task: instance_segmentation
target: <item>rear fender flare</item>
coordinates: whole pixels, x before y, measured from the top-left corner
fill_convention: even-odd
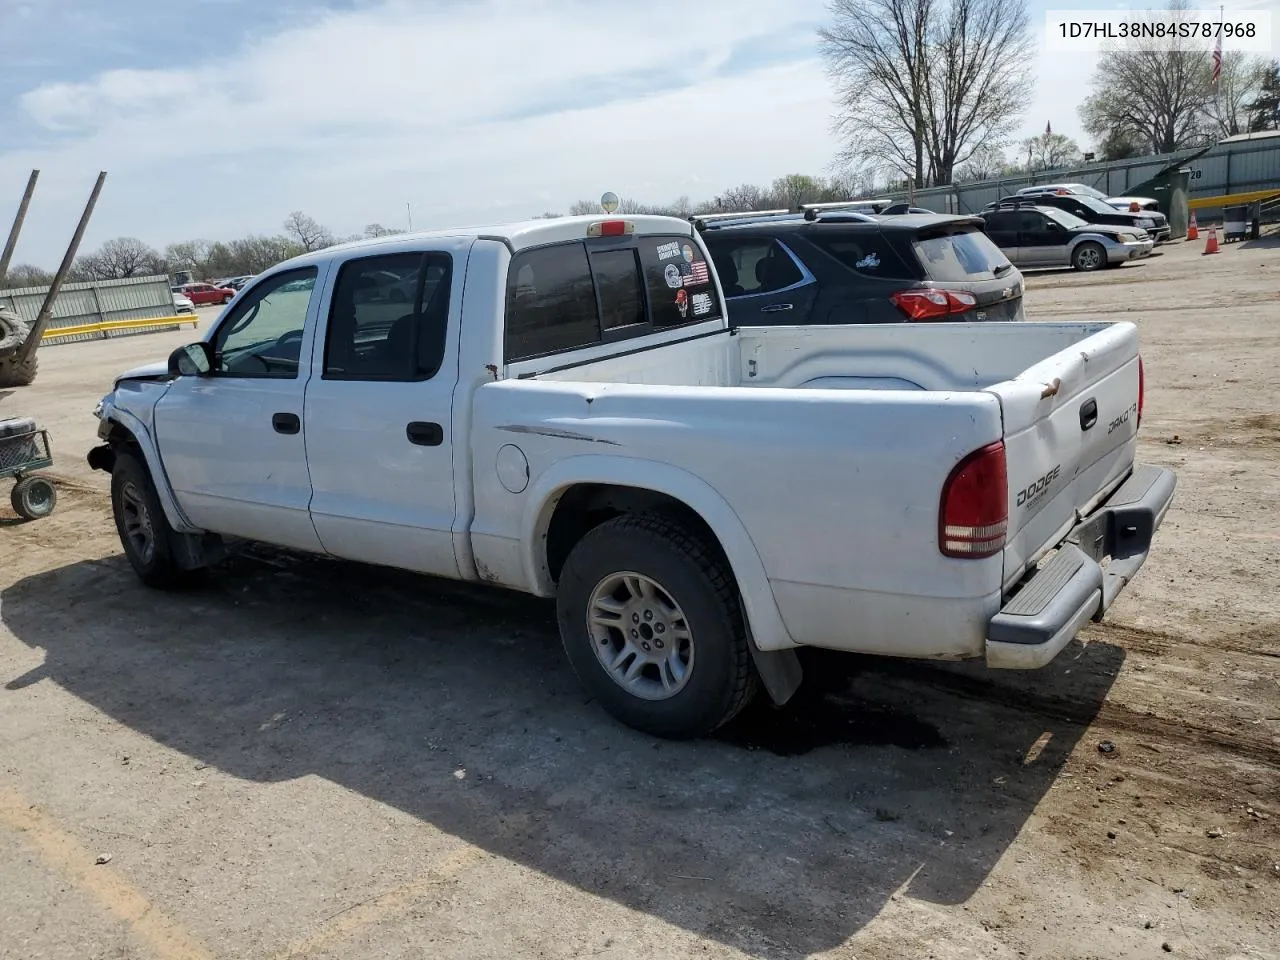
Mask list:
[[[576,484],[592,483],[634,487],[670,496],[692,509],[708,524],[727,556],[739,588],[742,604],[755,645],[760,650],[784,650],[797,646],[783,622],[759,552],[738,515],[715,489],[695,475],[672,465],[628,457],[601,455],[584,455],[561,460],[543,473],[528,491],[522,519],[521,542],[526,581],[537,595],[554,596],[555,589],[546,558],[546,537],[550,522],[562,494]]]

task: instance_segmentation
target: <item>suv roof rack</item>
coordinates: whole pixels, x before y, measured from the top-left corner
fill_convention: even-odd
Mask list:
[[[814,221],[821,212],[833,211],[855,207],[870,207],[872,213],[877,213],[896,202],[890,198],[883,198],[874,200],[852,200],[848,201],[801,204],[800,209],[803,213],[806,220]]]
[[[688,219],[699,231],[703,230],[706,226],[732,220],[790,215],[795,215],[794,211],[785,208],[781,209],[691,215]]]

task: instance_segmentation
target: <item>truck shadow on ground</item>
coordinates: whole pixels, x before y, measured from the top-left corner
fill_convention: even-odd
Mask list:
[[[664,743],[620,727],[587,699],[561,656],[551,605],[522,596],[343,563],[266,551],[234,560],[197,591],[162,595],[138,586],[122,557],[79,563],[20,581],[1,596],[4,623],[22,642],[45,650],[45,663],[5,686],[11,692],[47,678],[144,736],[248,781],[273,782],[313,774],[402,810],[487,851],[756,956],[792,959],[837,947],[874,918],[896,891],[943,905],[969,899],[1013,841],[1101,705],[1124,659],[1117,646],[1071,646],[1052,666],[1033,674],[992,675],[979,668],[814,656],[806,689],[784,710],[759,703],[709,742]]]

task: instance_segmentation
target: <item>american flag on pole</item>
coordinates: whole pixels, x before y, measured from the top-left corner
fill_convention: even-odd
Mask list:
[[[1211,83],[1215,89],[1218,85],[1221,73],[1222,60],[1221,37],[1220,34],[1215,38],[1215,42],[1212,55],[1212,70]]]

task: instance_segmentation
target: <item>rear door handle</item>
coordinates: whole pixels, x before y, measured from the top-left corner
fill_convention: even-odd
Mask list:
[[[440,446],[443,441],[443,427],[437,422],[420,422],[416,421],[407,424],[406,435],[410,442],[416,445],[433,446]]]
[[[297,434],[300,430],[301,424],[299,416],[293,413],[285,412],[277,412],[272,415],[272,425],[274,430],[278,433],[289,435]]]
[[[1096,424],[1098,417],[1098,409],[1096,399],[1091,398],[1084,403],[1080,409],[1080,425],[1083,430],[1087,430]]]
[[[765,313],[785,311],[789,311],[793,309],[793,304],[789,303],[783,303],[781,304],[775,304],[767,306],[761,308],[760,312]]]

